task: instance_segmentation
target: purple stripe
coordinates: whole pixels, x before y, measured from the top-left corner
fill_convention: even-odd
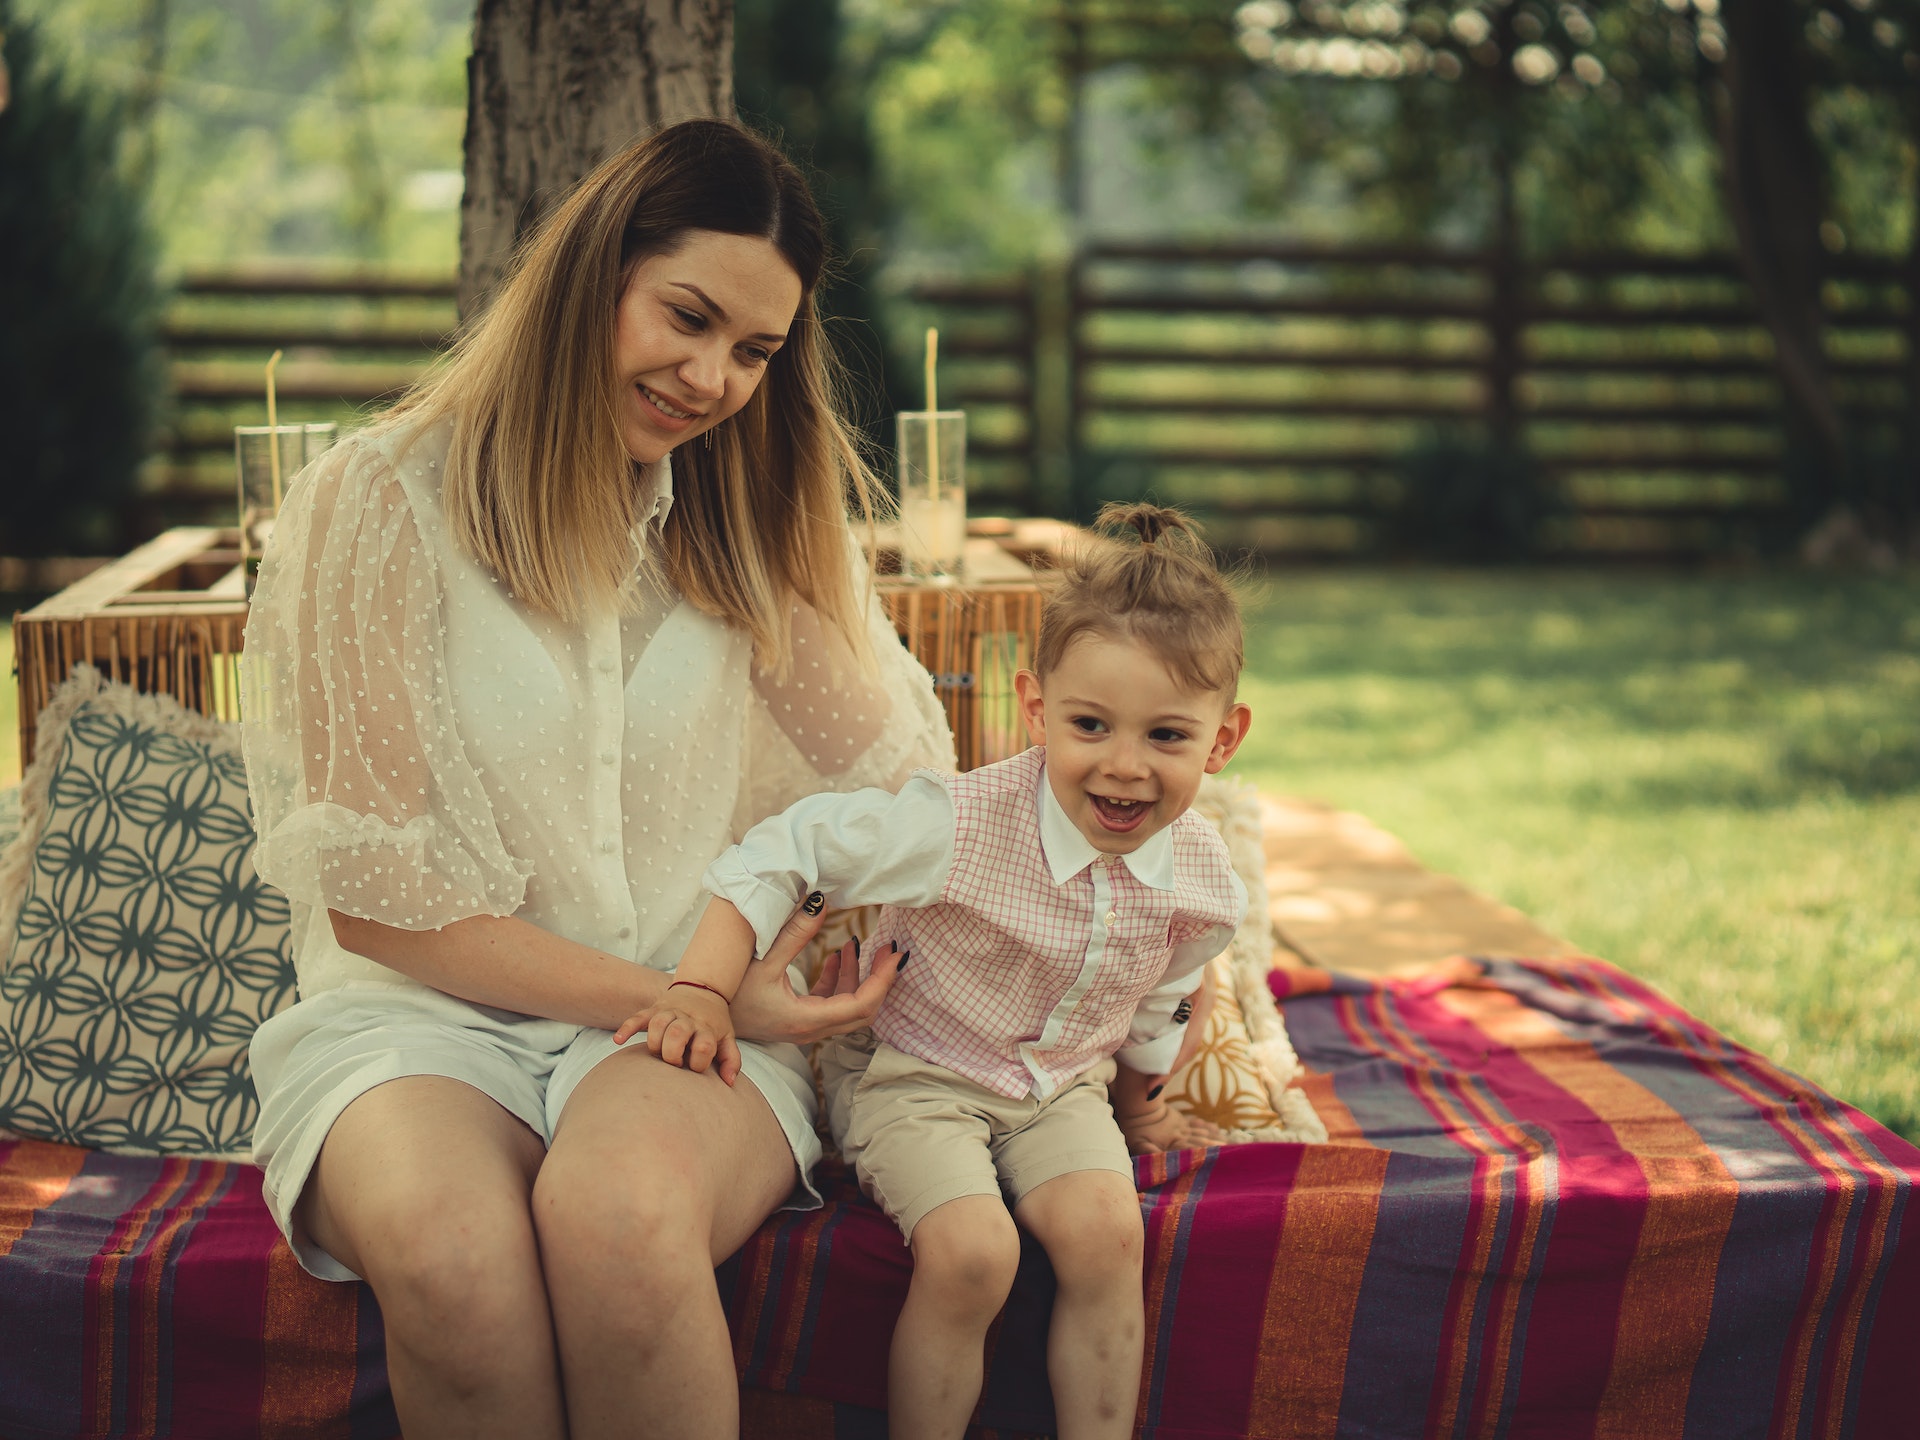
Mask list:
[[[1461,1254],[1471,1202],[1473,1161],[1465,1156],[1434,1157],[1395,1152],[1389,1155],[1375,1226],[1351,1329],[1339,1420],[1340,1433],[1368,1436],[1415,1436],[1423,1434],[1436,1380],[1436,1363],[1453,1275],[1449,1260]]]
[[[800,1379],[807,1374],[811,1360],[814,1336],[823,1294],[829,1282],[834,1239],[846,1211],[845,1206],[829,1206],[816,1248],[815,1262],[807,1279],[805,1304],[798,1343],[787,1387],[788,1392],[798,1392]]]
[[[1179,1307],[1181,1277],[1198,1205],[1205,1192],[1218,1151],[1213,1146],[1203,1151],[1194,1179],[1183,1200],[1176,1227],[1173,1251],[1163,1288],[1154,1355],[1154,1367],[1150,1379],[1143,1432],[1149,1437],[1162,1422],[1161,1409],[1165,1396],[1167,1371],[1173,1348],[1173,1334]],[[1192,1163],[1187,1152],[1179,1152],[1167,1160],[1167,1184],[1178,1180]],[[1142,1195],[1143,1227],[1158,1203],[1151,1195]]]
[[[768,1367],[768,1352],[775,1343],[775,1329],[785,1317],[782,1292],[797,1225],[811,1222],[811,1212],[782,1211],[776,1225],[772,1241],[766,1282],[747,1369],[750,1376],[765,1377]]]
[[[1871,1347],[1870,1342],[1881,1296],[1894,1265],[1902,1236],[1901,1228],[1912,1182],[1911,1175],[1903,1175],[1901,1182],[1894,1188],[1881,1261],[1871,1277],[1862,1309],[1854,1359],[1846,1383],[1842,1433],[1853,1435],[1860,1407],[1861,1394]]]
[[[107,1244],[120,1217],[152,1188],[162,1162],[90,1155],[56,1202],[40,1209],[4,1261],[7,1283],[0,1287],[0,1433],[81,1433],[89,1376],[82,1374],[86,1343],[86,1286],[76,1280]],[[124,1376],[123,1334],[115,1337],[115,1369]]]

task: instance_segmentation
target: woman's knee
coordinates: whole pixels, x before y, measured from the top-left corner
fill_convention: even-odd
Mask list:
[[[1019,1235],[1011,1217],[997,1197],[969,1196],[937,1207],[918,1222],[913,1233],[914,1286],[939,1297],[942,1303],[954,1309],[997,1312],[1011,1288],[1019,1263]]]
[[[699,1188],[677,1174],[581,1173],[576,1166],[549,1163],[536,1179],[531,1210],[542,1254],[554,1265],[585,1273],[626,1274],[622,1283],[641,1283],[666,1271],[710,1270],[709,1235],[712,1227],[710,1208],[701,1201]]]
[[[377,1293],[389,1331],[416,1352],[430,1352],[451,1341],[455,1350],[480,1362],[497,1349],[519,1347],[548,1325],[542,1272],[530,1217],[520,1196],[499,1196],[480,1201],[468,1196],[443,1206],[411,1205],[388,1210],[355,1237],[364,1275]]]

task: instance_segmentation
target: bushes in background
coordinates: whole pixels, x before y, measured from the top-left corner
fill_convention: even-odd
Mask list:
[[[11,101],[0,115],[0,554],[110,553],[124,541],[118,530],[154,423],[160,380],[154,337],[158,299],[152,248],[139,197],[117,171],[118,122],[110,109],[66,83],[36,45],[34,32],[0,0],[0,27],[11,84]]]

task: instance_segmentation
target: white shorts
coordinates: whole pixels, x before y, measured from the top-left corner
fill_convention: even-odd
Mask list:
[[[415,985],[355,982],[306,999],[266,1021],[255,1034],[249,1053],[261,1104],[254,1139],[253,1161],[264,1170],[263,1197],[302,1266],[324,1280],[360,1279],[297,1230],[292,1215],[331,1126],[352,1101],[388,1080],[429,1074],[463,1081],[489,1097],[550,1144],[566,1101],[590,1069],[618,1051],[610,1032],[493,1009]],[[822,1151],[814,1127],[816,1103],[810,1070],[799,1047],[742,1041],[742,1074],[767,1101],[787,1138],[796,1166],[796,1187],[782,1209],[812,1209],[822,1204],[810,1174]]]

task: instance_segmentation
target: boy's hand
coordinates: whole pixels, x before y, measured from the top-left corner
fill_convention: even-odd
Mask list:
[[[670,985],[662,999],[652,1008],[635,1013],[614,1034],[615,1044],[623,1044],[644,1029],[649,1051],[668,1063],[701,1073],[713,1067],[726,1084],[733,1085],[741,1066],[729,1005],[716,994],[690,984]]]
[[[1213,1123],[1177,1112],[1163,1100],[1156,1100],[1137,1110],[1116,1116],[1131,1154],[1148,1154],[1191,1148],[1201,1148],[1222,1141],[1222,1133]]]

